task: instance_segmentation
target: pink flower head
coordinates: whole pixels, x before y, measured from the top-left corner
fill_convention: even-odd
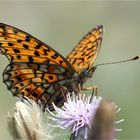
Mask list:
[[[63,129],[71,129],[72,131],[72,133],[77,133],[80,128],[85,128],[85,139],[87,136],[87,131],[91,126],[91,120],[95,115],[98,108],[102,99],[102,97],[92,96],[85,96],[85,94],[80,94],[77,96],[73,94],[71,97],[69,92],[66,97],[67,99],[67,100],[64,104],[62,108],[58,108],[53,102],[53,106],[56,112],[56,114],[53,113],[48,110],[49,112],[53,117],[50,118],[55,121],[57,123],[57,127],[59,127]]]

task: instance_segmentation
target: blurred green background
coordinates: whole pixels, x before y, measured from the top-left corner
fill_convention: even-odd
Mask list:
[[[69,53],[82,37],[91,29],[97,25],[103,24],[105,30],[104,33],[102,47],[96,63],[99,63],[111,61],[121,60],[132,57],[136,55],[140,55],[140,2],[120,1],[116,2],[102,1],[98,2],[96,1],[69,1],[65,2],[63,1],[44,1],[40,2],[35,1],[29,2],[8,1],[4,2],[0,1],[0,22],[9,24],[26,31],[48,44],[65,56]],[[118,137],[120,139],[140,139],[140,109],[139,111],[140,103],[140,61],[136,61],[132,62],[115,65],[111,65],[99,67],[94,75],[92,79],[94,85],[98,85],[99,89],[99,95],[114,101],[118,106],[122,108],[120,115],[119,114],[120,118],[124,118],[126,120],[117,128],[122,128],[123,130]],[[8,91],[2,81],[2,73],[8,63],[7,59],[3,56],[0,56],[0,125],[0,139],[8,140],[12,139],[7,130],[7,122],[6,124],[7,113],[12,110],[15,103],[17,99],[12,97],[11,93]]]

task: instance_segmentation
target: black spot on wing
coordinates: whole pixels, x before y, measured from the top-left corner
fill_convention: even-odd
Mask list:
[[[38,46],[37,44],[35,48],[37,49],[40,49],[42,45],[41,44],[38,44]]]
[[[30,42],[30,39],[28,38],[25,39],[26,42]]]
[[[28,92],[30,92],[30,89],[28,88],[24,89]]]
[[[25,44],[23,44],[23,46],[25,49],[29,49],[29,46]]]
[[[58,62],[61,64],[64,62],[61,60]]]
[[[58,56],[58,54],[53,54],[55,55],[51,56],[51,58],[56,59]]]
[[[24,84],[22,83],[19,84],[22,86],[24,86]]]
[[[20,53],[20,50],[16,49],[14,49],[12,50],[16,53]]]
[[[17,42],[20,43],[23,41],[20,39],[18,39]]]
[[[37,51],[35,51],[34,54],[36,56],[40,56],[39,52]]]
[[[50,75],[49,78],[51,81],[53,78],[53,76]]]
[[[18,76],[15,78],[19,81],[21,81],[23,79],[19,76]]]
[[[36,98],[38,97],[38,94],[35,92],[33,92],[32,95],[33,96]]]
[[[28,56],[28,59],[30,63],[34,62],[33,58],[31,57],[33,56]]]
[[[21,59],[21,56],[19,55],[17,55],[17,59]]]
[[[10,42],[7,44],[10,46],[14,46],[14,44]]]
[[[43,50],[44,54],[44,55],[48,55],[48,52],[50,52],[50,48],[45,49]]]

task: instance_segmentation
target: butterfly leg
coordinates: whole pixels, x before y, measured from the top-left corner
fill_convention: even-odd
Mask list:
[[[62,97],[63,95],[65,102],[66,100],[66,93],[68,93],[69,92],[67,88],[64,86],[60,86],[60,90],[62,94]]]
[[[79,92],[81,92],[82,88],[80,84],[78,84],[78,88]]]
[[[82,90],[93,90],[92,95],[93,93],[96,97],[98,93],[97,92],[98,87],[96,86],[90,86],[92,87],[87,87],[83,88],[82,86]]]

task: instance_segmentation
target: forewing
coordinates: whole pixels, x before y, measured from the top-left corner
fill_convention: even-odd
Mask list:
[[[75,72],[75,71],[71,64],[61,55],[53,49],[47,45],[31,35],[21,30],[11,26],[4,24],[0,23],[0,52],[6,56],[9,59],[10,63],[6,68],[3,74],[3,80],[9,90],[16,96],[26,96],[35,100],[41,99],[40,100],[49,106],[53,101],[57,106],[62,106],[64,101],[64,97],[60,89],[63,85],[68,85],[69,81],[72,77],[72,76]]]
[[[46,44],[42,42],[36,38],[29,34],[21,30],[11,26],[1,23],[0,24],[0,50],[2,54],[6,55],[10,62],[21,62],[40,63],[47,63],[51,64],[60,65],[66,69],[68,69],[72,74],[74,71],[74,70],[67,60],[61,55],[53,49]]]
[[[99,52],[102,40],[103,28],[103,26],[98,26],[92,30],[87,34],[83,37],[83,38],[76,46],[72,51],[67,57],[67,59],[75,69],[77,73],[81,74],[80,73],[85,69],[87,69],[91,68]]]

